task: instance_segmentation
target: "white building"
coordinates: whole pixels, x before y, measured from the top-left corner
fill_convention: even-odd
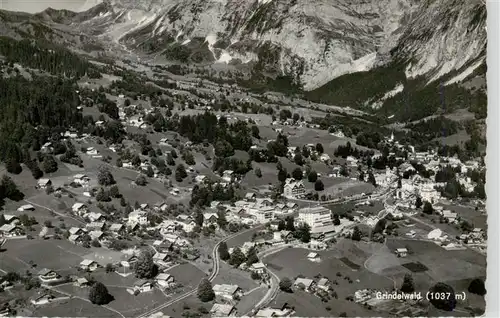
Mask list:
[[[302,180],[296,180],[292,178],[288,178],[285,183],[283,195],[288,198],[299,198],[305,194],[306,190],[304,184]]]
[[[334,231],[334,227],[333,222],[331,216],[331,211],[325,207],[319,206],[315,206],[317,207],[312,207],[299,209],[298,219],[296,220],[298,224],[303,223],[308,224],[311,229],[311,234],[329,233]]]
[[[145,211],[140,210],[136,210],[128,214],[128,224],[130,224],[137,223],[141,225],[145,225],[148,223],[147,214]]]

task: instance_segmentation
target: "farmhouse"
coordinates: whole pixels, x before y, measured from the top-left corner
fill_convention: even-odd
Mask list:
[[[325,291],[328,291],[329,287],[329,280],[326,278],[322,278],[318,281],[317,286],[317,288],[321,289]]]
[[[39,179],[37,183],[37,187],[40,189],[46,189],[47,187],[52,185],[52,181],[51,180],[46,178],[41,178],[43,179]]]
[[[60,278],[60,274],[59,276],[55,271],[45,268],[38,272],[38,278],[44,283],[56,281]]]
[[[14,225],[19,223],[19,218],[17,216],[8,214],[4,214],[4,219],[7,225],[8,224],[14,224]]]
[[[223,171],[223,174],[222,179],[227,182],[231,182],[233,178],[234,174],[234,171],[230,170],[227,170]]]
[[[300,288],[304,288],[304,290],[310,292],[314,286],[314,282],[312,279],[304,278],[300,278],[300,277],[296,279],[294,283],[294,286]]]
[[[170,287],[175,284],[175,281],[173,276],[169,274],[165,273],[160,273],[156,278],[156,280],[157,284],[161,287],[166,288]]]
[[[293,316],[295,312],[292,307],[288,305],[289,304],[285,302],[285,303],[274,304],[271,306],[260,309],[257,313],[255,317],[288,317]]]
[[[15,225],[11,224],[5,224],[0,227],[0,235],[3,237],[14,237],[18,236],[23,235],[23,230],[19,227]]]
[[[395,251],[396,255],[399,257],[406,257],[408,253],[408,250],[405,248],[397,248]]]
[[[236,285],[222,284],[217,284],[213,286],[213,290],[216,296],[230,300],[232,300],[239,296],[241,296],[242,293],[240,288]]]
[[[92,240],[102,240],[104,237],[105,236],[103,232],[99,230],[94,230],[96,231],[90,231],[89,234]]]
[[[207,226],[216,223],[218,219],[218,217],[216,213],[204,213],[203,216],[204,225]]]
[[[98,263],[92,260],[86,259],[80,263],[80,268],[86,271],[95,271],[98,267]]]
[[[123,224],[115,223],[110,226],[110,231],[117,234],[123,234],[125,231],[125,226]]]
[[[70,235],[68,238],[69,241],[74,244],[81,244],[83,241],[82,235],[78,234],[74,234],[76,235]]]
[[[154,264],[155,263],[159,265],[164,265],[168,262],[170,258],[168,254],[164,253],[155,253],[153,257]]]
[[[106,218],[105,217],[103,214],[95,212],[91,212],[87,214],[86,217],[88,217],[91,222],[101,222],[105,221]]]
[[[137,281],[136,281],[134,285],[134,292],[141,292],[139,293],[147,292],[151,291],[153,289],[152,282],[142,279]]]
[[[84,234],[84,232],[81,228],[75,227],[71,227],[69,230],[70,235],[80,235]]]
[[[72,209],[73,212],[79,215],[82,215],[87,212],[87,207],[84,203],[80,203],[78,202],[73,204]]]
[[[292,178],[288,178],[285,183],[283,195],[288,198],[299,198],[303,196],[305,194],[306,190],[302,180],[296,180]]]
[[[314,262],[319,262],[320,260],[318,253],[314,252],[310,252],[307,256],[308,260]]]
[[[74,285],[80,287],[85,287],[89,285],[90,283],[86,278],[82,277],[80,278],[79,278],[75,281]]]
[[[225,304],[216,304],[218,303],[214,304],[210,311],[210,314],[214,317],[228,317],[233,315],[235,311],[235,307],[233,305]]]
[[[252,264],[249,269],[251,271],[256,273],[260,275],[265,273],[266,269],[265,265],[261,262],[257,262],[257,263]]]
[[[33,205],[29,204],[25,205],[23,205],[16,210],[20,212],[29,211],[34,211],[35,209],[35,207]]]
[[[38,294],[31,299],[30,302],[34,305],[42,305],[47,304],[52,301],[55,297],[53,295],[42,293],[43,294]]]
[[[104,229],[105,223],[103,222],[92,222],[87,224],[86,225],[86,229],[91,230],[97,230],[102,231]]]
[[[248,192],[247,194],[246,192],[245,199],[245,200],[250,201],[251,201],[255,200],[256,196],[256,194],[252,192]]]
[[[87,175],[83,174],[78,174],[73,177],[74,178],[73,182],[77,184],[79,184],[83,186],[88,184],[90,182],[90,178]]]
[[[311,230],[311,234],[322,234],[334,232],[335,229],[331,217],[331,211],[327,208],[320,206],[315,207],[311,207],[299,209],[299,214],[297,220],[297,224],[304,223],[308,224]]]

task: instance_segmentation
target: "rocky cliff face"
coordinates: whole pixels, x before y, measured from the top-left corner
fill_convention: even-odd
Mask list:
[[[314,89],[343,74],[368,70],[397,58],[408,63],[407,76],[412,77],[426,75],[431,80],[474,63],[483,57],[486,43],[486,12],[484,4],[479,0],[454,0],[432,1],[400,0],[243,0],[145,0],[141,1],[121,0],[106,0],[81,15],[81,30],[88,30],[121,43],[132,49],[140,49],[151,52],[160,51],[168,44],[175,41],[184,45],[193,39],[204,39],[217,62],[228,62],[236,58],[243,63],[256,62],[265,70],[292,76],[301,83],[306,90]],[[95,0],[86,6],[97,5]]]

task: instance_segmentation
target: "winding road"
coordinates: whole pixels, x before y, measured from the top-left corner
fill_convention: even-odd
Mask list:
[[[218,248],[222,242],[226,242],[239,236],[264,226],[265,225],[259,225],[259,226],[240,232],[234,234],[226,237],[219,241],[214,247],[212,251],[213,266],[213,270],[208,278],[209,281],[213,281],[219,273],[220,267],[220,260],[219,255]],[[138,318],[145,318],[150,316],[172,305],[197,293],[197,288],[192,289],[192,290],[182,294],[176,298],[165,303],[155,308],[148,311],[137,317]]]

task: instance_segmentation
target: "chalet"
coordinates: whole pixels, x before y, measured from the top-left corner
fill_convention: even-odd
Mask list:
[[[203,216],[203,220],[206,226],[217,223],[218,217],[216,213],[204,213]]]
[[[241,290],[237,285],[221,284],[217,284],[213,286],[213,290],[216,296],[218,296],[225,299],[232,300],[242,295],[242,291]]]
[[[289,317],[293,316],[295,312],[293,308],[287,303],[286,302],[282,303],[282,302],[279,303],[275,301],[272,306],[266,307],[261,309],[257,312],[255,317]]]
[[[94,271],[99,267],[98,263],[92,260],[86,259],[84,259],[80,264],[80,268],[86,271]]]
[[[223,171],[223,174],[222,179],[227,182],[231,182],[233,179],[234,175],[234,171],[230,170],[227,170]]]
[[[45,189],[50,186],[52,185],[52,181],[50,179],[46,178],[40,178],[37,183],[37,187],[40,189]]]
[[[104,222],[106,219],[104,215],[100,213],[95,212],[91,212],[86,215],[92,223],[93,222]]]
[[[105,236],[103,232],[99,230],[94,230],[96,231],[90,231],[89,234],[92,240],[100,240],[104,239]]]
[[[18,224],[20,220],[19,219],[17,216],[8,214],[4,214],[4,219],[6,224],[11,224],[15,225]]]
[[[52,301],[55,297],[53,295],[47,294],[37,294],[37,295],[33,297],[30,301],[33,305],[42,305],[47,304]]]
[[[73,177],[73,182],[80,185],[84,186],[89,184],[90,180],[90,179],[87,175],[83,174],[78,174]]]
[[[181,229],[187,233],[192,232],[196,226],[196,224],[195,222],[191,220],[192,221],[182,221],[178,222],[178,226],[179,225],[183,228]]]
[[[148,203],[142,203],[144,204],[140,204],[140,209],[145,210],[149,208],[149,207]]]
[[[252,192],[248,192],[247,194],[246,192],[245,199],[247,201],[254,201],[256,197],[256,194]]]
[[[149,280],[140,279],[134,283],[134,291],[137,291],[141,293],[150,291],[153,289],[152,282],[148,281]]]
[[[264,198],[257,198],[256,201],[255,205],[257,206],[264,207],[269,207],[273,206],[273,204],[272,200]]]
[[[110,229],[110,231],[117,234],[121,234],[125,232],[125,226],[123,224],[117,223],[113,223],[115,224],[111,224]]]
[[[155,204],[154,209],[154,210],[158,211],[162,211],[163,212],[167,211],[168,207],[168,204],[164,202],[159,203]]]
[[[55,281],[59,280],[60,276],[60,275],[55,272],[55,271],[45,268],[38,272],[38,278],[42,281],[40,282],[46,283]]]
[[[104,229],[105,223],[103,222],[92,222],[87,224],[86,225],[86,229],[89,230],[97,230],[102,231]]]
[[[169,274],[165,273],[160,273],[160,274],[156,276],[156,281],[159,286],[163,288],[167,288],[172,286],[175,285],[175,281],[173,276]]]
[[[13,224],[5,224],[0,227],[0,236],[5,237],[14,237],[18,236],[23,235],[23,230],[19,227]]]
[[[34,211],[35,209],[35,207],[33,205],[29,204],[25,205],[23,205],[16,210],[20,212],[30,211]]]
[[[217,304],[214,304],[210,311],[210,314],[214,317],[226,317],[233,316],[235,312],[236,311],[234,306],[233,305],[225,304],[221,304],[215,303]]]
[[[75,286],[82,287],[86,287],[90,285],[90,283],[86,278],[82,277],[80,278],[78,278],[74,283]]]
[[[71,227],[68,231],[70,235],[82,235],[84,234],[84,230],[80,228],[76,227]]]
[[[75,235],[70,235],[68,238],[69,241],[74,244],[81,244],[83,241],[83,236],[80,234],[73,234]]]
[[[199,175],[195,177],[195,182],[199,184],[202,183],[204,183],[207,179],[208,178],[204,175]]]
[[[261,262],[257,262],[257,263],[252,264],[249,269],[251,271],[256,273],[260,275],[265,273],[266,269],[265,265]]]
[[[210,205],[211,208],[213,209],[217,209],[221,204],[221,202],[217,201],[212,201]]]
[[[408,253],[408,250],[405,248],[397,248],[395,251],[396,255],[399,257],[406,257]]]
[[[294,202],[287,202],[286,205],[287,208],[290,209],[294,209],[298,208],[298,204]]]
[[[153,258],[153,262],[156,264],[161,265],[165,265],[169,261],[170,257],[169,255],[165,253],[160,253],[158,252],[154,254]]]
[[[300,278],[300,277],[296,279],[293,285],[298,288],[303,288],[305,291],[310,292],[314,286],[314,282],[312,279],[304,278]]]
[[[320,260],[318,253],[314,252],[310,252],[307,256],[308,260],[314,262],[319,262]]]
[[[327,278],[322,278],[318,281],[317,286],[317,288],[324,290],[324,291],[328,291],[329,289],[330,282],[329,281]]]
[[[129,268],[133,268],[133,267],[136,263],[138,261],[138,257],[135,255],[123,255],[120,262],[119,263],[122,267]]]
[[[72,209],[73,212],[79,215],[82,215],[87,212],[87,207],[84,203],[80,203],[78,202],[73,204]]]

